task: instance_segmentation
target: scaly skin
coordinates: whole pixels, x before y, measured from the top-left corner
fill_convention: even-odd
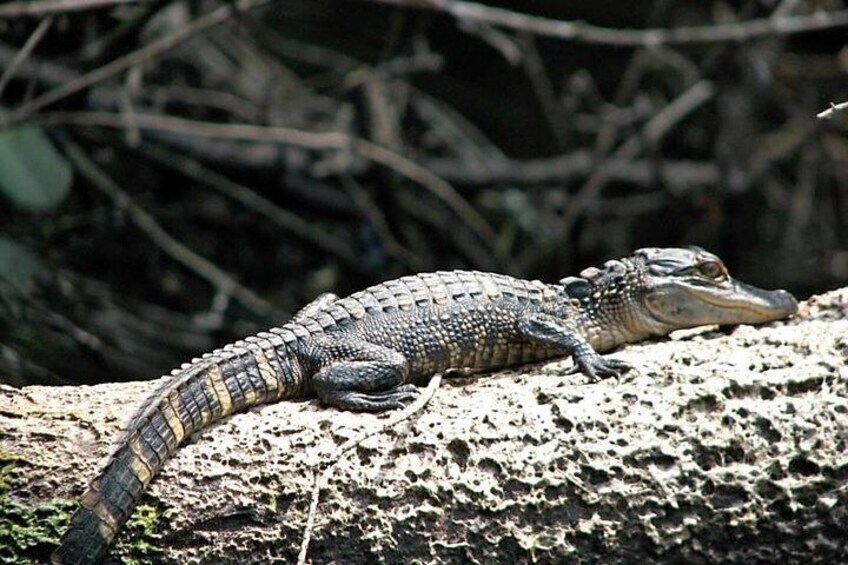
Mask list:
[[[118,439],[109,460],[87,490],[52,561],[64,564],[96,563],[102,559],[117,531],[131,514],[147,484],[188,436],[231,414],[259,404],[290,398],[317,397],[325,404],[348,410],[379,411],[400,407],[419,395],[415,384],[449,368],[492,369],[570,355],[580,371],[593,379],[618,375],[630,368],[625,363],[598,355],[620,345],[690,327],[709,324],[764,323],[794,314],[798,304],[786,291],[763,291],[731,279],[720,259],[698,248],[678,249],[647,248],[619,261],[609,261],[601,268],[591,268],[552,285],[493,274],[459,271],[422,274],[386,282],[342,299],[324,294],[297,314],[290,323],[224,347],[182,366],[141,406]]]

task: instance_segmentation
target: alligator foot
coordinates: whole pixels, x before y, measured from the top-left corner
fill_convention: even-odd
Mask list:
[[[632,365],[622,360],[611,358],[605,358],[598,355],[592,356],[585,356],[575,360],[574,366],[565,373],[570,374],[581,373],[587,376],[593,382],[612,377],[619,378],[625,373],[635,368]]]

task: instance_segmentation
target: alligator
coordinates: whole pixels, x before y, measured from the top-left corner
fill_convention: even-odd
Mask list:
[[[780,319],[797,312],[796,298],[784,290],[767,291],[734,280],[718,257],[698,247],[638,249],[633,255],[549,284],[490,273],[456,271],[419,274],[385,282],[343,298],[327,293],[308,305],[288,323],[218,349],[176,369],[137,410],[117,440],[101,472],[85,491],[58,548],[51,557],[53,564],[96,563],[103,559],[116,533],[132,513],[143,491],[171,455],[194,433],[227,416],[262,403],[316,397],[323,404],[345,410],[375,412],[399,408],[414,400],[430,375],[456,368],[484,371],[571,355],[575,369],[592,379],[620,376],[632,367],[625,362],[599,355],[623,344],[666,335],[676,330],[706,325],[758,324]]]

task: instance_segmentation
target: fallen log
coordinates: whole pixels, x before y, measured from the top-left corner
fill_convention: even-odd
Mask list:
[[[678,332],[669,340],[630,346],[612,354],[639,367],[620,381],[588,383],[584,376],[566,374],[571,361],[559,361],[471,378],[446,378],[423,413],[365,440],[335,466],[322,493],[308,556],[311,563],[484,562],[631,563],[848,563],[848,287],[810,299],[795,319],[758,328],[743,326],[726,333],[713,330]],[[312,492],[314,471],[332,459],[342,442],[381,425],[390,415],[354,414],[320,407],[314,400],[264,406],[232,417],[198,434],[170,460],[144,496],[135,515],[113,546],[110,559],[149,563],[263,563],[296,560]],[[86,482],[92,478],[124,421],[159,381],[72,387],[0,387],[0,562],[45,562]]]

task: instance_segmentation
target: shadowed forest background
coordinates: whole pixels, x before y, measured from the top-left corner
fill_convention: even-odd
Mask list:
[[[156,377],[194,356],[285,320],[321,292],[347,293],[403,274],[440,269],[478,269],[552,281],[641,246],[700,245],[720,255],[735,275],[760,287],[789,289],[801,298],[848,282],[848,119],[836,104],[848,100],[848,8],[838,0],[520,2],[284,0],[200,1],[43,0],[0,4],[0,383],[86,383]]]

